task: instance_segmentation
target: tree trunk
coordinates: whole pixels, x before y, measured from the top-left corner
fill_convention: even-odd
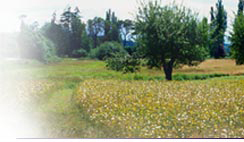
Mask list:
[[[166,64],[163,65],[163,66],[166,80],[170,80],[168,81],[172,80],[172,68],[170,68],[170,66]]]
[[[163,67],[166,79],[166,80],[171,81],[172,79],[173,65],[175,60],[173,59],[172,59],[167,63],[163,63]]]
[[[93,39],[93,48],[94,50],[97,46],[97,36],[94,36]]]

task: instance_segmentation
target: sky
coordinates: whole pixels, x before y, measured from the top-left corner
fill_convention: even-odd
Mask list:
[[[27,15],[27,18],[25,19],[26,23],[30,24],[37,21],[41,27],[45,22],[49,22],[53,13],[56,12],[58,16],[62,13],[64,8],[68,6],[68,5],[74,8],[78,6],[81,12],[82,20],[84,22],[96,16],[105,18],[105,12],[109,9],[115,12],[119,19],[134,19],[137,10],[138,4],[140,0],[1,0],[0,5],[0,33],[7,32],[15,32],[19,31],[20,23],[20,15]],[[182,4],[187,7],[198,13],[199,13],[199,18],[202,18],[204,16],[209,18],[210,16],[209,12],[211,6],[215,6],[216,0],[175,0],[178,3]],[[228,14],[228,24],[231,28],[231,24],[233,22],[234,16],[233,12],[237,11],[238,0],[223,0],[223,3]],[[173,0],[161,0],[163,5],[167,4],[173,1]],[[229,32],[232,29],[228,28]],[[148,1],[150,0],[143,0]]]

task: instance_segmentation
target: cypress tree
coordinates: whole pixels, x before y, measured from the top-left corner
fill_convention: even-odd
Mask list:
[[[210,11],[211,17],[211,43],[212,45],[210,47],[210,55],[215,58],[221,58],[225,57],[224,47],[223,49],[224,42],[225,32],[227,28],[227,13],[224,8],[222,1],[223,0],[218,0],[218,1],[216,4],[216,9],[215,11],[213,7],[211,7],[211,13]]]

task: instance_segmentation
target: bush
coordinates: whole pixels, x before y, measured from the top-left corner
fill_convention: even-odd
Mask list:
[[[115,56],[111,58],[108,58],[106,61],[106,67],[109,69],[117,71],[123,71],[121,72],[126,73],[131,72],[132,73],[140,70],[139,65],[140,67],[140,60],[138,59],[134,56],[129,55],[125,55],[117,53],[117,54],[113,55]]]
[[[91,58],[95,58],[101,60],[106,60],[108,58],[112,57],[114,54],[119,53],[123,55],[124,55],[128,54],[119,43],[115,42],[106,42],[100,45],[100,46],[96,48],[91,50],[90,55]]]
[[[82,49],[76,50],[75,49],[72,53],[73,57],[78,58],[82,57],[86,57],[87,55],[87,51],[81,48]]]
[[[136,47],[134,46],[125,46],[124,49],[131,55],[135,53],[136,51]]]

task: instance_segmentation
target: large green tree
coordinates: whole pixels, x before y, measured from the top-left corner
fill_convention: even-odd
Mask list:
[[[210,29],[210,25],[208,24],[208,20],[205,16],[199,24],[198,23],[198,28],[200,36],[199,40],[201,41],[199,42],[203,44],[200,46],[206,47],[204,48],[209,49],[210,43],[210,32],[209,34]]]
[[[233,32],[232,30],[230,39],[231,43],[231,51],[233,55],[233,56],[236,60],[236,64],[241,65],[239,64],[244,64],[244,21],[243,4],[244,4],[243,1],[240,1],[238,7],[239,7],[238,10],[233,26]]]
[[[18,46],[20,47],[21,57],[24,58],[31,59],[35,59],[40,61],[44,63],[48,63],[56,60],[57,59],[56,54],[55,48],[53,43],[41,33],[36,23],[31,24],[33,25],[29,25],[25,24],[22,20],[21,25],[20,32],[18,36]]]
[[[111,27],[111,17],[112,13],[111,15],[111,9],[110,9],[106,12],[106,16],[104,24],[104,37],[103,41],[105,42],[106,41],[110,41],[111,37],[110,33]]]
[[[70,57],[82,57],[82,54],[79,53],[85,53],[89,51],[90,47],[90,41],[86,31],[86,25],[81,20],[80,12],[77,6],[74,10],[75,11],[71,11],[71,7],[67,7],[61,15],[61,17],[60,21],[56,21],[56,13],[54,13],[50,23],[45,24],[42,29],[42,32],[43,30],[45,36],[52,40],[55,45],[56,45],[57,51],[58,56],[64,56],[68,55]]]
[[[213,57],[218,58],[225,57],[224,48],[223,49],[225,34],[225,32],[227,28],[227,13],[224,8],[222,0],[218,0],[216,4],[216,9],[215,11],[213,7],[211,7],[210,15],[211,13],[211,38],[210,55]]]
[[[77,55],[73,53],[77,53],[75,51],[82,49],[86,49],[86,46],[88,45],[84,45],[82,41],[85,35],[86,35],[85,24],[81,22],[81,21],[80,17],[81,18],[79,9],[78,8],[77,6],[72,13],[71,18],[71,35],[70,52],[70,56],[73,57],[77,57]]]
[[[104,42],[107,41],[114,41],[119,42],[121,41],[120,34],[120,23],[118,19],[115,14],[115,12],[113,12],[109,9],[106,13],[106,15],[104,23],[105,23],[104,28],[104,36],[103,40]]]
[[[63,29],[61,25],[57,23],[56,17],[56,13],[54,12],[50,23],[46,23],[42,28],[41,30],[44,35],[50,40],[54,43],[55,47],[56,47],[57,55],[61,57],[65,55],[66,55],[68,48],[69,45],[66,33]]]
[[[103,19],[100,17],[95,17],[95,18],[88,20],[87,25],[88,25],[87,29],[88,27],[88,35],[92,38],[93,44],[93,48],[96,48],[99,44],[99,37],[101,37],[104,31],[104,19]]]
[[[198,21],[196,15],[194,14],[188,9],[184,7],[180,7],[174,4],[167,6],[162,7],[159,2],[155,1],[156,2],[142,3],[139,9],[135,22],[135,32],[137,35],[137,40],[143,57],[149,60],[149,66],[154,67],[163,68],[165,75],[167,80],[172,80],[173,67],[179,64],[196,65],[194,64],[200,62],[205,59],[206,51],[205,46],[204,48],[199,40],[200,36],[198,28]]]
[[[77,6],[74,10],[75,11],[71,11],[71,7],[69,7],[65,9],[61,16],[61,20],[60,20],[63,30],[68,41],[68,46],[66,52],[70,57],[76,57],[76,55],[74,55],[75,51],[82,49],[84,49],[86,45],[82,45],[82,36],[85,36],[86,33],[85,28],[85,24],[81,22],[80,10]]]

